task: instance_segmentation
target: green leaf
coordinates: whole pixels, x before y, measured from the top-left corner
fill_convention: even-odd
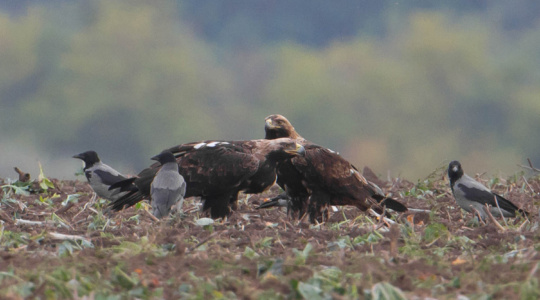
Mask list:
[[[326,299],[321,296],[322,291],[320,287],[310,284],[302,282],[299,282],[298,287],[298,292],[301,294],[304,299],[317,300],[321,300]]]
[[[245,257],[249,259],[253,259],[259,257],[259,254],[255,252],[252,248],[248,247],[246,247],[244,252],[243,255]]]
[[[214,220],[210,218],[201,218],[197,220],[196,220],[195,224],[198,226],[206,226],[214,224]]]
[[[71,194],[66,197],[66,198],[61,204],[63,205],[61,206],[66,206],[69,202],[77,203],[80,196],[80,194]]]
[[[313,248],[314,247],[310,244],[312,243],[307,243],[303,251],[302,252],[303,256],[307,259],[307,258],[309,255],[309,254]]]
[[[38,162],[40,173],[38,177],[38,181],[41,188],[41,189],[46,190],[47,190],[50,188],[54,188],[54,185],[44,174],[42,166],[40,162]]]
[[[435,240],[435,239],[447,236],[449,234],[448,230],[446,226],[440,223],[432,223],[434,224],[429,224],[426,228],[424,234],[424,240],[428,243],[429,243]]]
[[[389,299],[398,300],[407,300],[407,298],[403,292],[398,288],[386,282],[381,282],[374,285],[371,290],[367,292],[366,298],[373,300],[385,300]]]
[[[137,279],[131,277],[123,271],[121,269],[118,265],[114,270],[115,279],[119,286],[127,290],[131,290],[133,287],[137,285],[138,281]]]
[[[70,255],[73,253],[74,249],[72,242],[68,241],[65,241],[59,245],[58,248],[58,255],[61,257],[68,255]]]
[[[29,186],[28,185],[24,186],[11,185],[9,184],[7,185],[0,186],[3,188],[1,189],[7,188],[12,190],[16,193],[15,194],[26,196],[27,196],[30,194],[28,190],[29,188]],[[3,192],[7,193],[6,191]]]

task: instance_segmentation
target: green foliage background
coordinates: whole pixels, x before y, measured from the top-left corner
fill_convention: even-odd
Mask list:
[[[96,150],[104,161],[125,172],[134,172],[151,162],[147,159],[165,147],[185,142],[207,139],[250,139],[263,137],[264,117],[275,112],[286,115],[304,137],[338,151],[360,167],[368,165],[384,176],[387,171],[415,180],[452,159],[460,159],[469,172],[495,171],[512,172],[529,157],[540,166],[539,134],[540,126],[540,5],[533,1],[419,1],[411,2],[379,1],[302,1],[228,2],[214,1],[82,1],[24,1],[0,6],[0,127],[3,152],[0,164],[0,176],[13,176],[11,166],[37,169],[37,160],[41,160],[49,174],[61,177],[72,177],[75,161],[69,156],[90,149]]]

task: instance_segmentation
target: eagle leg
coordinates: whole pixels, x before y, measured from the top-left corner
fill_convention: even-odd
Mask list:
[[[296,219],[300,220],[306,213],[308,205],[308,197],[300,196],[302,197],[291,197],[291,200],[288,207],[288,215],[293,219],[297,218]]]
[[[229,200],[232,195],[226,194],[222,194],[220,195],[214,195],[205,197],[204,201],[203,208],[202,207],[203,212],[209,212],[212,219],[224,218],[230,215],[231,211]]]
[[[234,192],[229,198],[229,206],[230,210],[234,211],[238,209],[238,193],[240,192]]]
[[[321,223],[329,219],[329,214],[328,207],[330,196],[320,192],[318,193],[313,193],[310,198],[308,209],[311,224],[312,223]]]

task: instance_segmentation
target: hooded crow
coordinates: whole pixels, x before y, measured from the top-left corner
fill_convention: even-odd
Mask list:
[[[490,206],[490,213],[495,217],[500,217],[502,212],[503,217],[515,217],[517,211],[524,216],[528,215],[528,213],[514,205],[513,203],[499,195],[494,193],[489,189],[463,172],[460,162],[456,161],[451,161],[448,168],[448,173],[451,189],[457,203],[461,208],[472,213],[475,209],[480,214],[482,219],[485,220],[487,216],[485,204]]]
[[[158,218],[162,218],[169,215],[170,212],[173,205],[177,204],[178,209],[181,209],[183,203],[186,190],[186,183],[182,175],[179,174],[179,169],[174,155],[169,151],[164,151],[150,159],[157,160],[162,166],[157,173],[151,184],[151,203],[153,215]]]
[[[94,191],[99,197],[113,201],[119,198],[126,193],[120,193],[120,190],[109,190],[110,186],[115,183],[126,179],[127,178],[108,165],[101,162],[96,152],[94,151],[87,151],[73,156],[73,158],[77,158],[82,160],[84,165],[83,169],[86,177],[90,185]]]

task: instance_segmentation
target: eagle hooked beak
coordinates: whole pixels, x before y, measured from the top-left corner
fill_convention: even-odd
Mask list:
[[[277,127],[275,125],[274,127],[272,120],[269,118],[265,120],[265,127],[268,129],[273,129]]]
[[[290,154],[302,156],[305,156],[305,148],[301,145],[297,143],[296,142],[296,146],[294,150],[286,150],[285,152],[289,153]]]

